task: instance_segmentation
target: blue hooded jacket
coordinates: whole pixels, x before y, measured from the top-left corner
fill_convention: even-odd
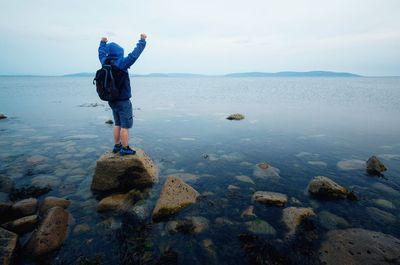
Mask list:
[[[129,77],[128,70],[135,62],[139,57],[146,45],[146,41],[142,39],[138,41],[138,42],[134,50],[125,57],[124,56],[124,49],[117,44],[112,42],[107,44],[106,42],[101,41],[98,50],[98,54],[100,62],[102,65],[106,63],[106,60],[113,60],[113,65],[117,68],[121,70],[125,73],[119,77],[122,80],[117,80],[120,82],[121,86],[120,96],[117,100],[128,100],[131,96],[131,90],[130,81]]]

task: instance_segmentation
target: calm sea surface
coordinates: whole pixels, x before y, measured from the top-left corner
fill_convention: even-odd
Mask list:
[[[126,216],[113,216],[96,213],[97,198],[89,191],[96,160],[113,146],[112,127],[104,122],[113,116],[107,104],[99,100],[92,84],[92,77],[0,77],[0,111],[10,118],[0,121],[0,175],[10,176],[18,187],[50,185],[53,190],[38,199],[49,195],[69,198],[72,202],[69,210],[72,216],[69,235],[62,248],[52,256],[54,264],[71,264],[79,258],[91,264],[153,264],[164,252],[164,258],[177,252],[179,264],[246,264],[250,254],[246,252],[244,235],[251,234],[248,222],[261,220],[269,223],[277,232],[273,235],[258,235],[266,242],[280,242],[280,251],[298,256],[297,264],[311,264],[318,247],[317,239],[308,250],[301,249],[302,242],[285,244],[287,230],[282,221],[282,208],[266,206],[251,202],[253,192],[259,190],[281,192],[289,196],[288,206],[312,207],[317,214],[315,221],[319,240],[329,230],[334,228],[357,227],[378,231],[400,237],[400,78],[132,78],[134,114],[134,124],[130,138],[131,145],[144,149],[160,168],[160,182],[149,191],[147,202],[151,212],[166,176],[179,175],[187,178],[189,184],[203,195],[199,202],[160,223],[152,223],[149,217],[143,223]],[[317,201],[308,195],[307,186],[311,179],[319,175],[327,176],[357,193],[359,201]],[[182,232],[172,234],[167,231],[166,221],[182,219],[186,216],[206,217],[206,230],[198,235]],[[363,162],[373,155],[377,155],[389,170],[381,177],[372,177],[366,174]],[[266,162],[280,170],[280,181],[271,181],[256,177],[257,163]],[[250,219],[241,217],[241,213],[252,204],[257,217]],[[243,113],[246,118],[241,121],[229,121],[224,118],[233,113]],[[239,181],[236,176],[247,175],[254,183]],[[72,232],[78,224],[85,224],[86,230]],[[29,163],[31,156],[40,156],[40,163]],[[0,200],[7,200],[7,194],[1,193]],[[21,245],[28,238],[20,237]],[[238,187],[229,189],[229,184]]]

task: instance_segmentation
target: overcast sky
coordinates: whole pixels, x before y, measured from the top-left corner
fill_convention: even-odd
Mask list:
[[[131,69],[133,73],[172,72],[186,72],[210,74],[250,71],[274,72],[287,70],[296,71],[322,70],[351,72],[364,75],[400,75],[400,0],[275,0],[204,0],[200,1],[182,0],[145,0],[141,1],[103,0],[90,1],[76,0],[22,0],[8,1],[0,0],[0,74],[47,74],[52,75],[81,72],[93,72],[99,68],[97,50],[100,37],[105,36],[124,47],[126,55],[135,45],[142,31],[148,34],[147,46],[141,57]]]

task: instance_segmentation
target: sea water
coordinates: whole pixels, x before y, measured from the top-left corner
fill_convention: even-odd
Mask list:
[[[359,227],[400,237],[400,117],[400,78],[142,78],[132,78],[134,117],[134,124],[130,134],[130,144],[144,149],[160,168],[160,182],[147,191],[149,205],[154,206],[166,176],[171,175],[183,176],[202,196],[199,202],[156,224],[149,218],[140,223],[129,217],[96,213],[97,197],[89,191],[96,160],[113,146],[112,127],[104,122],[113,117],[107,102],[99,101],[90,77],[0,77],[0,112],[9,117],[0,121],[0,174],[13,178],[16,188],[22,187],[50,185],[51,191],[38,199],[51,195],[71,199],[69,235],[62,248],[51,255],[50,260],[56,264],[64,264],[78,261],[82,264],[154,264],[162,254],[178,257],[178,264],[245,264],[249,262],[249,254],[242,237],[253,234],[246,223],[252,220],[268,222],[275,230],[275,234],[257,236],[266,242],[287,242],[287,231],[282,221],[282,208],[265,206],[251,201],[254,191],[273,191],[286,194],[289,199],[288,206],[312,207],[317,216],[315,220],[315,240],[306,251],[300,246],[305,242],[282,244],[278,252],[298,256],[298,264],[315,263],[319,244],[327,230],[338,228]],[[320,201],[307,194],[307,186],[312,178],[319,175],[326,176],[356,192],[358,200]],[[182,219],[186,216],[206,217],[207,226],[204,232],[195,235],[183,232],[169,233],[166,228],[167,221]],[[364,163],[371,155],[377,155],[389,170],[380,177],[366,175]],[[257,164],[266,162],[280,171],[280,179],[271,181],[256,177]],[[240,215],[251,204],[257,217],[248,220]],[[245,114],[245,120],[231,122],[225,118],[232,113]],[[338,223],[328,218],[327,211],[343,219]],[[249,176],[254,183],[239,181],[236,176]],[[370,209],[378,209],[386,213],[383,217]],[[86,229],[74,231],[75,226],[83,224]],[[20,238],[21,245],[28,239],[27,235]],[[1,200],[7,200],[7,194],[2,194]],[[229,184],[237,187],[228,189]]]

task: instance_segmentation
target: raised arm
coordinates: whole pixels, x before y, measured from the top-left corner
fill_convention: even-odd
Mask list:
[[[103,37],[101,40],[98,50],[98,56],[101,64],[103,64],[106,58],[107,53],[106,52],[106,44],[108,40],[106,39],[108,38]]]
[[[124,58],[121,64],[121,65],[124,70],[128,69],[131,65],[135,63],[135,62],[139,57],[144,49],[146,45],[146,40],[147,36],[145,34],[141,34],[141,38],[138,42],[135,48],[132,52],[128,54],[128,56]]]

